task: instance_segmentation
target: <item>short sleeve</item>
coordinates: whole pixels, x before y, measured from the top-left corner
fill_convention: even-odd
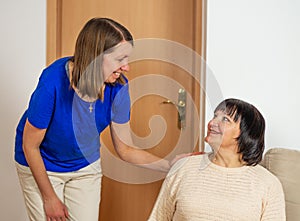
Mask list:
[[[128,122],[130,118],[130,104],[131,106],[130,99],[128,85],[129,84],[124,84],[126,85],[122,86],[120,90],[119,90],[114,98],[112,105],[112,109],[111,118],[113,122],[121,124]]]
[[[40,81],[37,87],[33,93],[30,99],[28,110],[28,121],[34,126],[38,128],[43,129],[47,128],[51,119],[54,107],[54,93],[50,94],[49,89],[42,83]]]

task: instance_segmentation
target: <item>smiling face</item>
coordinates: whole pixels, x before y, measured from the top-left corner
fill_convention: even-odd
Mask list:
[[[113,83],[119,78],[122,73],[127,72],[129,71],[128,58],[132,51],[132,46],[130,42],[129,42],[124,41],[114,47],[103,55],[103,72],[104,82],[109,83]]]
[[[233,150],[238,151],[238,147],[237,138],[239,137],[240,133],[240,120],[239,120],[235,122],[233,118],[222,111],[221,112],[220,110],[215,112],[213,119],[210,120],[208,124],[207,132],[207,136],[205,137],[205,141],[216,151],[220,148],[232,149]]]

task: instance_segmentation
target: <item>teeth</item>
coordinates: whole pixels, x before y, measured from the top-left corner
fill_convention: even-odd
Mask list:
[[[115,75],[120,76],[121,73],[117,72],[114,72]]]

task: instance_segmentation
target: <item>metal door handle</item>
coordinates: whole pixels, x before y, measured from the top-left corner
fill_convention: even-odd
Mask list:
[[[184,129],[186,125],[186,91],[183,89],[179,89],[178,94],[178,99],[177,103],[173,101],[169,100],[168,100],[161,102],[164,104],[172,104],[177,106],[178,114],[178,119],[177,124],[179,129]]]

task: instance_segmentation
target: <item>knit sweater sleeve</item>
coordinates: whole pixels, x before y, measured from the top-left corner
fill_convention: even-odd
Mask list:
[[[178,171],[183,165],[186,161],[186,159],[181,159],[172,167],[164,181],[161,188],[155,204],[152,211],[148,221],[170,221],[174,218],[173,217],[176,207],[176,194],[180,185],[181,177],[180,173],[178,173]]]
[[[285,203],[284,194],[282,186],[280,182],[276,177],[269,189],[269,191],[266,196],[266,198],[263,203],[263,210],[262,214],[261,221],[284,221],[286,220],[285,207]]]

